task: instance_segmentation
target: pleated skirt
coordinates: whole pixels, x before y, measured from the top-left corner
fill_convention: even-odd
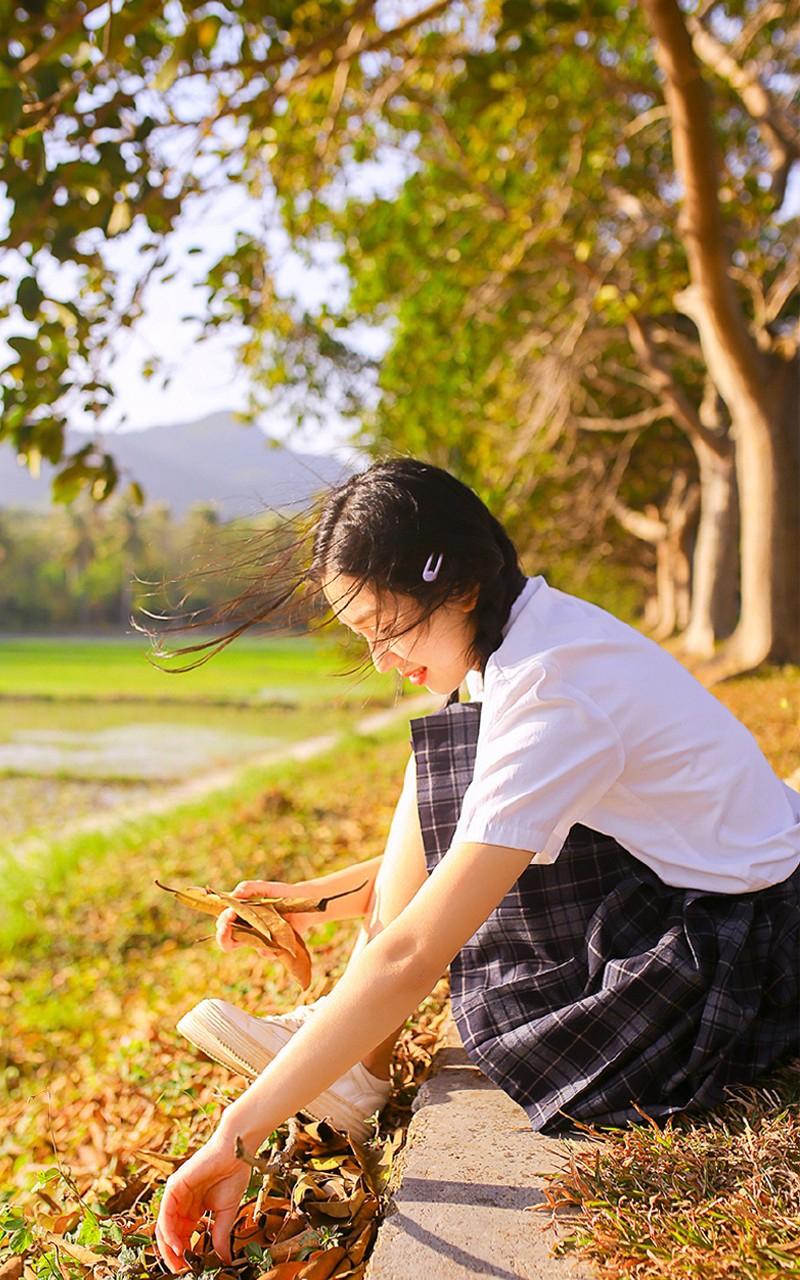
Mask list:
[[[573,1121],[614,1126],[706,1110],[726,1100],[731,1089],[755,1082],[765,1070],[800,1053],[800,868],[786,881],[758,891],[733,895],[670,886],[608,835],[575,824],[553,864],[528,866],[507,895],[458,953],[450,965],[451,1008],[469,1059],[525,1109],[534,1130],[551,1133],[569,1131]],[[417,799],[428,873],[449,849],[465,791],[473,775],[481,702],[453,703],[410,724],[417,776]]]

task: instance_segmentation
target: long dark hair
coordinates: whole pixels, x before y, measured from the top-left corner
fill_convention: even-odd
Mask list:
[[[170,618],[171,631],[231,624],[225,634],[167,652],[151,627],[133,625],[149,634],[159,657],[174,658],[188,653],[204,655],[174,671],[187,671],[203,663],[250,627],[270,620],[296,599],[307,611],[310,598],[323,599],[322,584],[341,574],[353,580],[347,600],[367,584],[379,600],[399,594],[413,599],[417,607],[405,630],[427,619],[443,602],[478,592],[470,617],[474,627],[470,655],[483,672],[488,656],[498,648],[510,610],[525,581],[515,548],[502,526],[474,491],[444,469],[413,458],[395,457],[380,460],[325,492],[299,516],[284,519],[251,542],[238,567],[247,568],[251,585],[206,617],[189,614]],[[433,579],[422,571],[435,569],[440,556],[439,571]]]

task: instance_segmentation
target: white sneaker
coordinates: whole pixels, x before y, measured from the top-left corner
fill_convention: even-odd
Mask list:
[[[284,1014],[259,1018],[222,999],[212,998],[203,1000],[183,1015],[175,1028],[192,1043],[214,1060],[234,1071],[255,1078],[280,1051],[296,1031],[328,997],[323,996],[311,1004],[299,1007]],[[391,1092],[390,1082],[375,1076],[358,1062],[333,1084],[301,1109],[317,1119],[328,1119],[338,1129],[348,1132],[358,1141],[365,1141],[373,1132],[364,1121],[385,1106]]]
[[[319,997],[314,1001],[308,1004],[298,1006],[291,1010],[282,1014],[272,1015],[259,1020],[263,1022],[273,1021],[290,1027],[295,1030],[306,1022],[313,1013],[317,1011],[326,1000],[328,996],[324,995]]]

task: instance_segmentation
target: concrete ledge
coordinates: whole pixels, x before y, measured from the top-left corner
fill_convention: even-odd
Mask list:
[[[393,1177],[394,1193],[366,1272],[365,1280],[464,1280],[496,1276],[497,1280],[582,1280],[592,1274],[571,1259],[550,1256],[556,1236],[547,1216],[526,1208],[543,1202],[543,1179],[537,1174],[562,1169],[566,1147],[562,1141],[532,1132],[526,1112],[468,1060],[452,1019],[444,1048],[437,1054],[431,1074],[415,1098],[414,1113],[398,1168]]]

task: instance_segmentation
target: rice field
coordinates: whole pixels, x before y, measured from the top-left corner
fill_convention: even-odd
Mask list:
[[[393,704],[398,694],[394,681],[373,671],[351,674],[362,654],[340,648],[330,638],[302,636],[239,640],[197,670],[179,673],[159,670],[149,661],[146,640],[137,636],[105,637],[0,638],[0,852],[12,850],[21,842],[147,797],[177,783],[249,761],[300,740],[346,729],[367,711]]]

